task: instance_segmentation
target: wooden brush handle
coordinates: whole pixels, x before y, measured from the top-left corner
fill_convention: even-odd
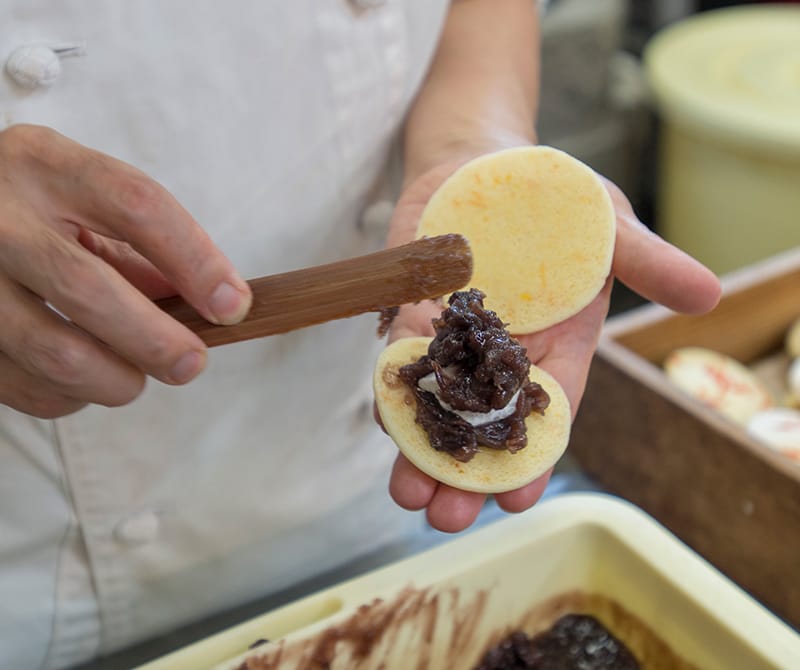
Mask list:
[[[199,335],[209,347],[286,332],[325,322],[441,296],[467,286],[472,274],[472,256],[466,239],[456,233],[429,238],[423,238],[405,245],[342,261],[249,280],[254,299],[249,314],[241,323],[228,326],[220,326],[209,323],[181,298],[175,297],[156,301],[159,307]]]

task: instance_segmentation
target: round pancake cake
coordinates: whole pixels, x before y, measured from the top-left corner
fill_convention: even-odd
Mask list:
[[[790,326],[787,332],[785,342],[785,348],[788,355],[792,358],[800,357],[800,319],[796,319]]]
[[[786,405],[797,408],[800,407],[800,358],[793,358],[789,364],[786,374],[786,384],[788,391],[786,401]]]
[[[800,411],[792,408],[780,407],[774,407],[757,412],[750,417],[747,423],[747,432],[770,448],[781,453],[792,461],[800,464]]]
[[[550,397],[550,403],[543,416],[533,412],[525,419],[528,445],[513,454],[502,448],[479,447],[478,453],[467,462],[457,460],[447,452],[434,449],[431,445],[427,434],[416,420],[416,402],[412,389],[399,377],[399,368],[416,361],[427,353],[431,338],[418,337],[401,339],[388,346],[379,357],[374,372],[375,399],[384,428],[403,453],[415,466],[435,479],[458,489],[483,493],[498,493],[519,488],[539,477],[555,464],[565,450],[570,435],[571,417],[569,403],[563,391],[555,379],[543,370],[531,365],[529,379],[541,385]]]
[[[417,233],[418,237],[460,232],[468,240],[474,259],[473,277],[468,284],[486,293],[486,307],[502,317],[513,335],[536,332],[576,314],[597,296],[610,272],[615,240],[616,218],[610,195],[598,175],[588,166],[560,150],[544,146],[509,149],[480,157],[462,166],[440,186],[423,211]]]
[[[664,367],[667,377],[683,390],[738,423],[746,423],[751,416],[757,412],[771,407],[774,403],[769,391],[753,372],[736,360],[723,354],[702,347],[685,347],[672,352],[665,361]]]

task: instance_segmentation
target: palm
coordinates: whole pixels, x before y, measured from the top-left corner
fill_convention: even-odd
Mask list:
[[[614,184],[606,182],[617,212],[617,239],[612,274],[645,297],[682,312],[702,312],[713,308],[719,296],[719,285],[715,277],[701,265],[653,234],[637,220],[626,198]],[[610,276],[599,295],[578,314],[545,330],[536,333],[517,335],[517,339],[526,347],[531,361],[557,378],[569,399],[574,417],[582,396],[590,364],[608,308],[612,280]],[[395,464],[390,485],[391,494],[399,505],[408,509],[426,509],[429,523],[440,530],[454,532],[467,527],[473,522],[485,500],[485,495],[458,490],[437,482],[419,470],[400,454]],[[389,237],[389,245],[403,244],[413,238],[419,218],[428,200],[437,188],[463,161],[457,161],[433,169],[410,184],[405,190],[395,210]],[[404,307],[393,324],[390,341],[403,337],[433,334],[431,320],[442,307],[427,303],[421,305]],[[507,511],[521,511],[533,505],[542,494],[550,476],[550,472],[519,490],[495,495],[496,502]]]

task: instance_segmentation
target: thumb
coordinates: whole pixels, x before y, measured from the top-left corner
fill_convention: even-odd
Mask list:
[[[619,188],[608,180],[604,180],[614,203],[617,214],[617,235],[612,272],[621,282],[643,297],[681,313],[698,314],[712,310],[719,301],[721,290],[719,280],[709,269],[687,254],[661,238],[639,221],[627,199]]]
[[[440,315],[443,308],[441,304],[436,301],[429,300],[413,305],[405,305],[401,307],[391,326],[388,339],[389,343],[407,337],[425,336],[433,337],[435,333],[431,322]]]

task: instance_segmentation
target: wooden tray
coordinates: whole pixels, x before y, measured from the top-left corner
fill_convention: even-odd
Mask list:
[[[690,345],[711,348],[754,366],[781,355],[786,329],[800,314],[800,247],[791,251],[724,277],[722,302],[712,313],[697,317],[678,315],[656,305],[648,305],[608,320],[589,377],[586,393],[574,426],[570,452],[584,470],[608,490],[642,507],[728,576],[796,628],[800,628],[800,467],[749,437],[743,428],[689,397],[671,384],[660,367],[666,356],[676,348]]]

